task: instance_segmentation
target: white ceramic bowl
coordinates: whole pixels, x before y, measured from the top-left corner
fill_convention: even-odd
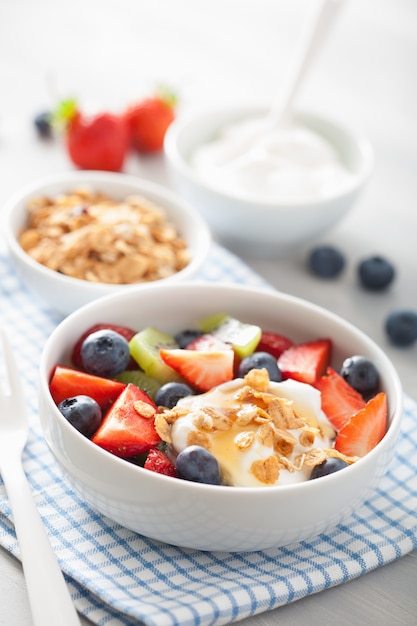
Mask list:
[[[44,436],[61,468],[81,495],[93,508],[126,527],[146,536],[172,544],[196,549],[230,551],[258,550],[297,542],[326,531],[343,520],[361,505],[383,475],[392,456],[399,429],[402,410],[402,390],[396,371],[388,358],[376,344],[349,323],[323,309],[294,297],[270,290],[228,285],[191,282],[129,290],[90,304],[69,316],[56,328],[45,345],[40,364],[39,410]],[[257,487],[246,488],[205,485],[160,475],[129,463],[106,452],[75,430],[58,411],[49,392],[48,381],[55,365],[68,363],[72,347],[77,338],[94,323],[105,321],[128,325],[138,329],[150,324],[172,333],[191,326],[201,317],[222,311],[247,322],[255,322],[265,329],[283,333],[298,341],[328,336],[334,339],[334,366],[338,367],[347,355],[362,354],[371,358],[380,372],[382,387],[388,394],[389,410],[389,429],[383,440],[366,456],[354,464],[334,474],[312,481],[289,486]]]
[[[321,136],[335,148],[344,164],[353,176],[351,183],[339,193],[334,193],[325,199],[302,202],[282,202],[258,199],[254,200],[239,198],[227,192],[214,189],[198,175],[190,164],[190,157],[198,147],[211,141],[228,125],[253,117],[266,116],[266,109],[251,107],[230,107],[178,118],[170,127],[165,137],[165,154],[172,182],[177,191],[204,216],[216,237],[237,252],[261,258],[284,256],[309,243],[336,224],[351,209],[368,179],[373,167],[373,152],[369,142],[344,125],[320,115],[300,112],[295,115],[295,122]]]
[[[160,186],[133,176],[115,173],[92,171],[72,171],[41,180],[27,187],[12,197],[5,206],[5,224],[4,235],[11,259],[20,278],[42,303],[52,310],[62,315],[66,315],[96,298],[123,290],[132,286],[96,283],[70,277],[50,269],[32,259],[21,247],[17,238],[18,232],[24,227],[27,217],[26,203],[29,199],[44,195],[53,195],[70,191],[79,186],[88,186],[96,191],[100,191],[114,198],[122,200],[130,194],[141,194],[165,209],[168,218],[176,225],[180,234],[186,242],[191,254],[191,261],[184,269],[169,277],[159,280],[158,283],[178,282],[193,277],[207,259],[211,243],[211,233],[204,219],[183,200]]]

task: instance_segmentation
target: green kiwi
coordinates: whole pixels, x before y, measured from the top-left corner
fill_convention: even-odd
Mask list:
[[[138,387],[143,391],[153,400],[157,391],[158,391],[161,386],[161,382],[154,378],[149,376],[144,372],[140,370],[125,370],[119,374],[115,377],[117,380],[126,384],[132,383]]]
[[[237,356],[242,358],[254,352],[260,340],[262,331],[259,326],[252,324],[244,323],[224,313],[218,313],[200,320],[198,323],[199,328],[205,333],[209,333],[214,335],[225,342],[231,344]]]
[[[160,349],[174,349],[180,347],[172,336],[153,327],[147,327],[135,335],[129,342],[130,354],[147,376],[157,379],[162,384],[173,381],[182,381],[183,379],[171,368],[163,362],[159,354]]]

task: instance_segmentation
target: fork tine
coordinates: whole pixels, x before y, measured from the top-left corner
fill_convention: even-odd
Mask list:
[[[3,328],[0,328],[0,335],[2,347],[3,358],[5,366],[5,373],[7,377],[7,383],[9,387],[10,395],[15,394],[17,398],[21,392],[21,381],[15,358],[11,348],[10,343]]]

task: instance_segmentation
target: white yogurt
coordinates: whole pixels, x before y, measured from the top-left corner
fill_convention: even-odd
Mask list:
[[[269,458],[275,452],[271,447],[262,443],[256,438],[248,449],[239,449],[235,443],[236,436],[243,432],[254,431],[260,424],[251,424],[244,426],[234,425],[231,430],[209,433],[212,454],[216,457],[229,485],[238,486],[265,486],[251,471],[252,464],[256,461]],[[178,406],[187,408],[188,412],[185,416],[179,418],[172,424],[171,433],[174,451],[178,453],[189,445],[189,435],[196,432],[195,418],[202,407],[209,406],[222,412],[237,406],[242,410],[249,410],[250,406],[246,404],[238,405],[235,399],[237,393],[244,383],[242,379],[235,379],[203,394],[187,397],[179,401]],[[317,427],[321,431],[316,436],[311,448],[331,449],[334,432],[321,408],[321,396],[319,391],[309,385],[292,380],[287,380],[279,383],[271,382],[268,392],[292,401],[294,410],[306,420],[310,426]],[[312,468],[307,467],[297,471],[281,469],[276,485],[291,484],[308,480]],[[288,459],[293,462],[300,454],[306,453],[310,449],[297,443]],[[300,434],[295,430],[288,430],[297,438]]]
[[[263,120],[255,118],[226,127],[216,139],[197,148],[191,157],[190,163],[201,178],[213,188],[241,198],[292,203],[321,200],[350,186],[353,177],[341,160],[335,148],[321,136],[305,127],[299,126],[287,126],[267,134],[261,132]]]

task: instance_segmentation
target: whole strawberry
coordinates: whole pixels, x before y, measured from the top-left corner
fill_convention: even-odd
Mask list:
[[[170,93],[161,91],[155,95],[133,104],[126,110],[126,117],[129,127],[132,146],[140,153],[157,153],[162,151],[165,134],[169,126],[175,118],[175,111],[176,99],[174,95]]]
[[[82,169],[114,171],[122,170],[126,156],[128,152],[130,143],[128,125],[124,116],[106,112],[99,113],[94,115],[86,115],[81,112],[74,101],[68,101],[61,104],[60,110],[57,115],[65,127],[65,137],[68,153],[73,164]]]

